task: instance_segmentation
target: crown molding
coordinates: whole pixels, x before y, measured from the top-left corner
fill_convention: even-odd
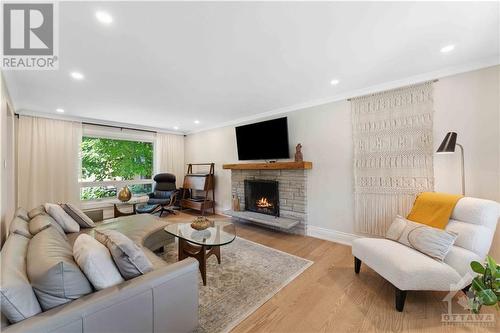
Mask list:
[[[123,127],[125,128],[163,133],[179,135],[185,135],[185,133],[178,131],[178,132],[166,129],[159,127],[154,127],[138,125],[134,124],[117,122],[113,121],[102,120],[91,118],[73,116],[62,114],[57,114],[42,112],[33,111],[29,110],[22,109],[16,111],[17,114],[27,116],[37,117],[70,121],[82,122],[105,126]]]
[[[454,75],[499,65],[500,61],[500,57],[491,57],[479,61],[446,68],[413,76],[406,78],[387,82],[359,89],[344,92],[330,97],[271,110],[261,113],[224,122],[217,125],[204,127],[194,130],[184,133],[189,135],[219,128],[244,124],[250,122],[285,114],[317,106],[345,100],[353,98],[372,94],[401,87],[438,79]]]

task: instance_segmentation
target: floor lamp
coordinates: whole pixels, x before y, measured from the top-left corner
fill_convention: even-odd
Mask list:
[[[457,140],[457,132],[448,132],[436,152],[436,153],[441,154],[450,154],[455,152],[456,145],[460,148],[461,154],[461,168],[462,188],[462,194],[465,195],[465,184],[464,161],[464,150],[462,145],[456,142]]]

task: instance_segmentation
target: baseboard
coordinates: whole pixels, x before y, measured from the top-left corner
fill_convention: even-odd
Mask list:
[[[357,235],[329,229],[319,227],[310,225],[307,225],[307,235],[313,237],[330,241],[338,243],[345,245],[351,246],[354,239],[362,237]]]

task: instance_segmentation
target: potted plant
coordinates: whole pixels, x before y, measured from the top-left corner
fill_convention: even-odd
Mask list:
[[[492,257],[488,256],[484,266],[480,263],[476,261],[471,262],[470,266],[474,272],[479,273],[472,281],[470,292],[469,294],[470,306],[473,313],[479,313],[482,305],[491,306],[495,306],[499,311],[500,293],[500,267]]]

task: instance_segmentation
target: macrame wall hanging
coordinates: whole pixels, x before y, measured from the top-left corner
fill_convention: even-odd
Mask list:
[[[426,83],[361,97],[351,100],[354,152],[355,231],[362,233],[383,236],[396,215],[406,216],[413,204],[416,194],[423,191],[432,191],[434,186],[433,169],[433,86],[431,81]]]

